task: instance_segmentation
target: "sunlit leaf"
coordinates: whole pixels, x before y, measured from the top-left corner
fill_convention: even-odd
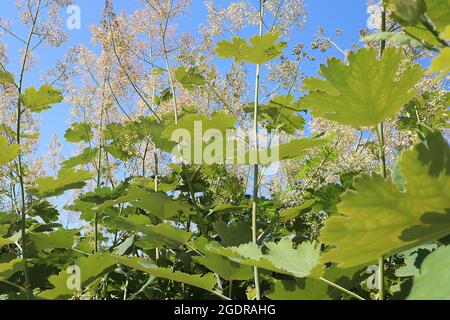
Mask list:
[[[178,82],[187,90],[192,90],[197,87],[200,86],[204,85],[206,82],[205,78],[197,72],[196,68],[191,68],[187,69],[186,67],[182,66],[175,71],[175,77]]]
[[[222,255],[229,258],[233,261],[244,265],[253,266],[279,273],[286,274],[301,278],[309,275],[318,262],[320,253],[320,247],[315,243],[305,242],[301,244],[296,248],[293,248],[293,244],[291,240],[284,238],[279,243],[267,243],[268,252],[265,255],[255,244],[251,243],[245,244],[238,247],[222,247],[212,244],[206,248],[214,253]]]
[[[396,15],[397,18],[406,23],[414,25],[420,22],[421,16],[425,13],[427,9],[426,5],[425,0],[410,0],[406,1],[402,0],[384,0],[385,5],[392,13]]]
[[[14,76],[9,72],[2,70],[0,70],[0,84],[13,84],[14,82]]]
[[[64,161],[62,164],[63,167],[70,168],[81,166],[91,163],[95,158],[98,152],[98,148],[92,148],[94,149],[86,148],[80,154],[69,159]]]
[[[18,156],[19,152],[19,146],[16,144],[9,144],[5,137],[1,136],[0,137],[0,166],[2,166],[8,163],[13,160]]]
[[[7,263],[0,263],[0,280],[6,280],[18,272],[22,271],[23,269],[23,261],[20,257],[16,259],[12,260]]]
[[[52,206],[49,202],[45,201],[39,202],[37,201],[32,204],[31,209],[28,213],[31,217],[32,216],[36,217],[37,216],[44,220],[44,222],[48,223],[56,221],[59,217],[59,213],[57,209]]]
[[[251,241],[251,226],[248,222],[242,221],[238,221],[234,223],[228,224],[220,220],[212,224],[214,229],[222,240],[222,245],[227,246],[236,246],[247,243]]]
[[[409,300],[450,300],[450,246],[442,247],[436,250],[425,258],[420,268],[420,273],[415,276],[410,294],[408,297]]]
[[[415,65],[409,68],[398,77],[397,72],[404,57],[403,51],[393,48],[388,48],[384,53],[381,60],[377,59],[378,52],[374,49],[362,49],[356,53],[352,53],[348,58],[349,65],[335,58],[329,59],[328,64],[321,66],[321,72],[325,79],[320,82],[315,78],[303,80],[310,93],[301,99],[302,107],[312,110],[314,116],[320,117],[346,125],[359,126],[374,126],[398,114],[401,108],[418,94],[415,86],[423,74],[420,65]]]
[[[67,249],[71,249],[73,247],[75,240],[74,236],[79,233],[79,230],[67,230],[61,229],[56,231],[48,233],[31,233],[27,236],[33,243],[35,250],[41,250],[53,248]]]
[[[93,174],[88,171],[82,170],[77,170],[69,168],[62,168],[58,173],[57,178],[51,177],[38,178],[36,181],[38,186],[34,188],[29,191],[40,198],[47,198],[62,195],[65,191],[75,189],[80,189],[85,186],[85,182],[93,177]]]
[[[233,37],[231,42],[226,40],[219,42],[215,50],[219,57],[224,58],[233,58],[239,62],[247,62],[255,64],[262,64],[274,59],[281,55],[283,50],[288,45],[284,42],[277,42],[280,36],[279,31],[273,31],[261,36],[258,35],[250,38],[250,46],[243,38]]]
[[[323,261],[331,261],[339,263],[343,267],[348,267],[372,263],[380,256],[388,256],[440,238],[450,233],[450,149],[447,142],[438,131],[427,129],[422,143],[416,145],[414,149],[403,153],[399,160],[399,167],[407,189],[401,190],[392,182],[377,175],[372,176],[364,175],[357,177],[354,182],[354,190],[347,191],[342,197],[342,201],[338,206],[340,216],[334,216],[328,219],[321,233],[321,241],[334,247],[324,255]]]
[[[20,99],[24,106],[29,109],[33,112],[40,112],[44,110],[50,109],[53,104],[57,104],[64,100],[61,91],[57,89],[50,85],[43,85],[37,90],[33,87],[25,89],[25,93],[21,95]]]
[[[294,95],[281,95],[271,99],[267,105],[258,105],[258,111],[259,121],[262,121],[266,129],[271,132],[275,130],[280,130],[292,134],[296,132],[296,130],[303,130],[305,123],[305,121],[303,117],[298,114],[302,111],[299,102],[294,101]],[[254,113],[254,104],[250,104],[245,110],[253,115]]]
[[[296,218],[302,211],[302,210],[307,209],[313,206],[316,202],[316,200],[312,199],[304,202],[302,205],[291,208],[285,210],[280,213],[280,217],[282,221],[288,221]]]
[[[208,269],[215,273],[219,274],[219,276],[228,281],[239,280],[237,281],[250,280],[253,276],[253,268],[239,264],[219,255],[206,252],[203,256],[199,256],[193,257],[194,261],[204,266]]]
[[[384,40],[389,41],[397,45],[407,45],[422,49],[426,48],[422,42],[411,36],[406,34],[394,32],[380,32],[378,33],[371,34],[362,38],[361,41],[368,42],[379,41]]]
[[[77,290],[75,277],[79,276],[80,286],[79,290],[82,290],[94,281],[99,277],[111,270],[114,269],[117,263],[117,259],[113,256],[105,254],[106,255],[92,255],[88,257],[84,257],[77,260],[75,264],[76,268],[72,269],[77,273],[69,272],[73,270],[63,270],[58,275],[54,275],[49,278],[50,283],[52,284],[53,288],[45,291],[40,294],[40,297],[46,299],[58,300],[70,298]]]
[[[195,275],[187,274],[182,272],[176,271],[175,272],[170,269],[158,267],[149,260],[144,260],[136,258],[119,258],[118,261],[121,264],[129,267],[133,269],[138,270],[151,275],[157,277],[168,279],[174,281],[183,283],[206,290],[212,292],[217,282],[216,278],[213,274],[199,275]]]
[[[71,126],[66,132],[64,136],[67,141],[70,142],[75,143],[84,142],[88,142],[93,139],[93,134],[92,129],[90,124],[82,122],[78,122],[80,123],[73,123]]]

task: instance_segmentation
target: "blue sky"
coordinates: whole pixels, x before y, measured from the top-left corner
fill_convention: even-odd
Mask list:
[[[366,0],[305,0],[308,16],[304,30],[295,32],[292,40],[293,44],[303,43],[308,50],[318,27],[322,25],[330,36],[334,35],[335,28],[342,28],[344,32],[342,37],[337,39],[339,46],[345,49],[349,49],[353,43],[358,43],[360,29],[366,28],[367,15],[366,8]],[[53,66],[58,59],[62,58],[69,47],[81,44],[90,46],[90,38],[89,25],[95,24],[99,22],[103,7],[103,0],[76,0],[75,2],[81,9],[81,17],[82,25],[80,30],[69,30],[69,41],[59,48],[48,48],[43,45],[37,53],[40,64],[26,75],[25,85],[38,87],[42,84],[39,80],[41,74]],[[55,132],[62,140],[69,117],[70,106],[62,103],[61,104],[42,114],[41,138],[38,150],[39,154],[47,151],[47,146],[51,137]],[[190,14],[184,19],[178,22],[179,30],[188,31],[195,35],[198,31],[200,23],[206,21],[207,13],[202,0],[193,0]],[[1,0],[0,9],[0,17],[11,19],[13,23],[12,29],[25,37],[25,31],[17,21],[17,12],[13,0]],[[17,52],[21,44],[11,37],[2,37],[0,41],[7,43],[10,59],[9,70],[14,73],[18,73],[19,65],[19,59]],[[141,5],[137,0],[114,0],[116,11],[131,11]],[[302,71],[309,75],[315,75],[320,63],[324,61],[325,57],[319,56],[316,62],[303,64]],[[63,153],[69,155],[73,147],[69,144],[64,143]],[[341,53],[333,49],[326,54],[342,57]],[[217,4],[225,5],[233,1],[227,0],[216,0]],[[63,10],[61,14],[64,19],[69,16]]]

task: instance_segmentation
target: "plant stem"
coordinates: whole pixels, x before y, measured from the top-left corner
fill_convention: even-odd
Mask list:
[[[178,123],[178,112],[176,94],[174,81],[171,72],[171,70],[168,57],[168,52],[166,44],[166,37],[168,25],[171,14],[173,7],[173,0],[171,0],[170,5],[169,12],[167,13],[167,17],[164,26],[160,25],[162,33],[162,43],[164,55],[165,62],[168,75],[169,82],[171,89],[172,96],[172,100],[174,112],[174,119],[176,126]]]
[[[379,147],[380,171],[383,177],[385,178],[387,177],[386,168],[386,162],[384,140],[384,124],[380,123],[377,128]],[[378,272],[379,270],[378,278],[379,300],[384,300],[385,296],[384,294],[385,290],[384,285],[384,256],[380,256],[378,259]],[[381,29],[382,33],[386,31],[386,15],[387,17],[386,9],[383,9],[382,14]],[[386,41],[382,39],[381,43],[380,54],[380,60],[386,47]]]
[[[259,187],[258,185],[259,179],[258,150],[259,152],[258,137],[258,110],[259,100],[260,78],[260,73],[261,65],[257,64],[256,68],[255,93],[254,109],[253,130],[253,135],[255,147],[255,151],[256,157],[255,162],[256,162],[253,166],[253,188],[252,211],[252,240],[255,245],[257,245],[257,213],[258,193]],[[261,300],[261,296],[259,280],[259,275],[258,268],[254,266],[254,280],[256,295],[256,300]],[[262,36],[263,34],[263,22],[264,8],[262,0],[260,0],[260,8],[259,15],[260,13],[259,28],[259,35]]]
[[[331,286],[353,297],[359,300],[365,300],[364,298],[356,294],[351,291],[344,288],[335,283],[332,282],[322,277],[319,278],[319,279]]]
[[[24,286],[26,291],[27,299],[31,299],[32,293],[30,287],[30,280],[28,270],[28,263],[26,245],[26,215],[25,192],[23,168],[22,158],[22,154],[19,147],[18,164],[18,176],[20,185],[21,207],[20,211],[21,215],[21,229],[22,249],[23,269],[25,281]],[[21,125],[22,105],[20,97],[22,93],[24,76],[26,68],[27,59],[30,52],[30,47],[36,24],[40,12],[41,4],[41,0],[39,0],[37,4],[36,14],[34,15],[29,35],[27,41],[21,68],[20,78],[18,88],[17,117],[16,136],[17,144],[21,146]]]
[[[377,128],[379,147],[380,169],[381,174],[385,179],[387,176],[386,167],[386,163],[384,141],[384,126],[382,122]],[[378,277],[379,299],[383,301],[385,297],[384,294],[384,256],[380,256],[378,260],[378,266],[379,272]]]

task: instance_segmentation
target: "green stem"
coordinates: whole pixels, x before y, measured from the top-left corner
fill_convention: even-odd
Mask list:
[[[228,298],[231,299],[232,299],[233,282],[233,281],[232,279],[229,283],[229,291]]]
[[[337,284],[330,281],[322,277],[319,278],[319,279],[324,282],[333,287],[355,298],[359,300],[365,300],[364,298],[354,293],[353,292],[342,287]]]
[[[21,207],[20,211],[21,217],[21,231],[22,247],[23,269],[25,280],[24,287],[26,291],[27,298],[31,300],[32,293],[30,287],[30,280],[28,270],[28,260],[26,246],[26,215],[25,192],[23,168],[22,155],[19,147],[18,164],[18,176],[20,185]],[[34,15],[30,32],[26,44],[24,56],[22,63],[18,90],[17,117],[16,136],[17,144],[21,146],[21,116],[23,111],[20,97],[22,93],[24,76],[27,62],[30,51],[30,47],[36,24],[40,12],[41,4],[41,0],[39,0],[37,4],[36,14]]]
[[[168,74],[169,83],[171,88],[173,108],[174,110],[174,119],[176,126],[178,123],[178,112],[176,94],[174,81],[171,72],[171,70],[168,57],[168,52],[166,44],[166,37],[169,20],[172,12],[173,6],[173,0],[171,0],[170,5],[169,11],[163,28],[162,23],[160,26],[162,33],[162,43],[165,63]]]
[[[385,180],[387,176],[386,167],[386,162],[384,140],[384,125],[385,124],[381,123],[377,126],[377,130],[379,146],[380,171]],[[380,256],[378,259],[378,267],[379,271],[378,278],[379,300],[384,300],[385,296],[384,277],[384,272],[385,268],[384,263],[384,256]],[[382,13],[382,20],[381,31],[384,32],[386,31],[386,21],[387,13],[385,8]],[[380,54],[381,59],[386,47],[386,41],[382,39],[381,43]]]
[[[386,164],[385,152],[384,139],[384,127],[383,123],[378,125],[377,130],[379,146],[380,169],[381,174],[385,178],[387,177]],[[384,256],[380,256],[378,260],[378,266],[379,272],[378,277],[379,299],[383,301],[385,297],[384,293],[385,291],[384,284]]]
[[[252,209],[252,240],[255,245],[257,245],[257,205],[258,201],[259,181],[259,176],[258,153],[259,149],[258,138],[258,112],[259,100],[260,78],[260,72],[261,66],[259,63],[256,67],[255,94],[254,106],[253,133],[255,148],[256,157],[255,162],[256,162],[253,167],[253,186]],[[257,267],[254,267],[254,280],[256,295],[256,300],[261,300],[261,296],[259,278],[259,272]],[[260,0],[260,8],[259,35],[262,36],[263,34],[263,22],[264,8],[262,0]]]

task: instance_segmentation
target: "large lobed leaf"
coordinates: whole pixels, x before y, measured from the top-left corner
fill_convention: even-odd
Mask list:
[[[305,120],[299,113],[301,111],[301,107],[298,101],[294,101],[294,95],[281,95],[271,99],[267,105],[258,105],[258,121],[264,121],[264,126],[268,131],[281,130],[292,135],[298,130],[304,130]],[[248,106],[245,111],[253,115],[254,113],[254,103]]]
[[[33,87],[27,88],[20,98],[24,106],[29,109],[33,112],[40,112],[47,109],[51,109],[51,105],[59,103],[63,100],[62,92],[50,85],[43,85],[37,90]]]
[[[108,254],[97,254],[78,259],[75,265],[79,268],[80,282],[80,290],[83,290],[93,283],[96,279],[113,270],[119,265],[125,266],[137,270],[141,271],[153,276],[167,279],[187,284],[212,292],[216,284],[216,279],[213,274],[201,275],[193,275],[175,271],[165,268],[157,267],[152,261],[135,258],[120,257]],[[77,288],[68,286],[71,282],[69,278],[74,275],[64,270],[57,275],[51,276],[49,280],[53,288],[43,292],[40,297],[46,299],[66,299],[71,297],[77,292]]]
[[[321,232],[321,241],[334,247],[324,255],[323,261],[331,261],[339,263],[343,267],[348,267],[372,263],[380,256],[394,254],[440,238],[450,233],[450,148],[440,132],[427,129],[423,142],[415,146],[413,150],[404,152],[399,159],[398,166],[406,189],[402,190],[395,184],[377,175],[372,176],[364,175],[357,177],[354,182],[354,190],[347,191],[342,197],[342,201],[338,206],[338,210],[341,215],[330,217]]]
[[[253,266],[279,273],[290,275],[300,278],[309,276],[319,260],[320,252],[320,246],[315,243],[307,242],[300,244],[297,248],[293,248],[293,244],[290,239],[284,238],[279,243],[267,243],[268,252],[265,254],[253,243],[244,244],[237,247],[223,247],[212,244],[206,247],[211,252],[222,255],[229,258],[233,261],[244,265]]]
[[[2,70],[0,70],[0,84],[13,84],[14,82],[14,77],[10,72]]]
[[[262,64],[274,59],[282,54],[282,50],[286,48],[287,44],[284,42],[277,42],[280,36],[279,31],[273,31],[261,36],[258,35],[250,38],[250,45],[242,38],[234,36],[231,42],[226,40],[219,42],[215,50],[219,57],[224,58],[233,58],[239,62],[247,62],[255,64]]]
[[[384,53],[381,60],[377,59],[378,52],[373,49],[363,49],[350,55],[348,65],[336,58],[328,59],[328,65],[321,65],[321,73],[326,80],[314,78],[306,79],[304,89],[310,92],[300,100],[304,109],[311,109],[314,116],[320,117],[346,125],[359,126],[374,126],[391,117],[395,116],[406,103],[416,96],[417,92],[415,86],[422,75],[422,68],[418,65],[414,65],[400,75],[397,75],[400,65],[405,57],[401,50],[389,47]]]
[[[0,166],[2,166],[8,163],[17,157],[19,153],[19,146],[16,144],[9,144],[5,137],[1,136],[0,137]]]
[[[93,177],[92,173],[88,171],[84,170],[77,170],[70,168],[62,168],[58,173],[56,179],[53,177],[45,177],[37,179],[37,187],[30,190],[30,192],[40,198],[47,198],[62,195],[65,191],[75,189],[80,189],[85,186],[85,182]]]
[[[421,266],[419,274],[415,276],[412,288],[408,299],[413,300],[450,300],[450,246],[446,246],[438,249],[425,258]]]

